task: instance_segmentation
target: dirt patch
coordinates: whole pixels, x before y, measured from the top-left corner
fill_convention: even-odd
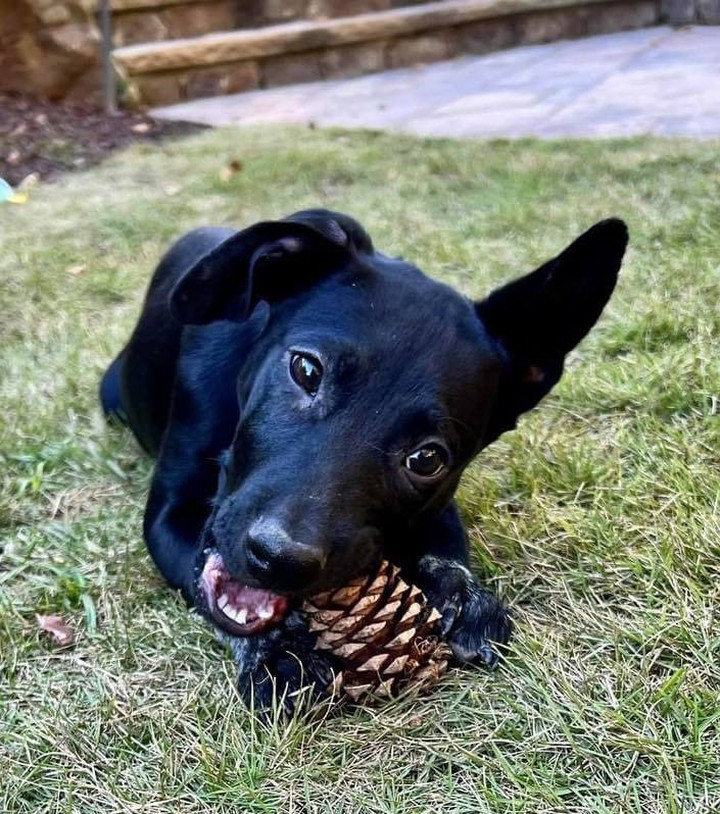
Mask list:
[[[184,122],[162,121],[140,112],[122,111],[114,115],[108,115],[90,106],[51,103],[25,96],[0,94],[0,176],[14,186],[33,173],[38,173],[41,179],[47,180],[65,172],[85,168],[99,163],[110,154],[135,142],[152,141],[191,134],[203,130],[205,126]]]

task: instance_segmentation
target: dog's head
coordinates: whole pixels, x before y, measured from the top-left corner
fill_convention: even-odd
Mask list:
[[[519,415],[536,405],[561,377],[565,356],[590,330],[613,291],[627,241],[627,229],[618,219],[599,222],[551,261],[475,303],[428,277],[408,262],[379,254],[360,225],[347,216],[316,209],[279,221],[260,223],[234,235],[189,269],[170,296],[173,313],[184,324],[203,325],[220,320],[240,321],[252,339],[237,381],[239,416],[234,442],[225,455],[210,531],[216,548],[202,577],[212,616],[231,633],[247,633],[260,628],[281,612],[285,602],[278,595],[308,593],[339,585],[382,555],[392,529],[408,528],[449,503],[465,466],[481,449],[515,424]]]

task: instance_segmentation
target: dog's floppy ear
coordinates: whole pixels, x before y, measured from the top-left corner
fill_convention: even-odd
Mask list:
[[[353,218],[344,214],[320,208],[298,211],[283,220],[294,223],[304,223],[322,234],[335,243],[348,244],[356,251],[361,254],[372,254],[374,250],[371,238],[360,224]]]
[[[507,364],[496,407],[488,430],[487,443],[515,425],[519,415],[535,406],[559,380],[563,370],[565,355],[580,342],[597,320],[614,289],[628,240],[627,228],[620,219],[608,219],[598,223],[583,234],[559,255],[533,272],[498,289],[476,305],[476,310],[486,329],[498,344]]]
[[[321,210],[309,210],[280,221],[261,222],[231,236],[198,260],[179,280],[170,293],[170,308],[174,317],[182,323],[199,325],[222,319],[241,319],[247,316],[259,300],[272,302],[295,294],[346,264],[357,251],[372,250],[372,244],[360,226],[349,217]],[[368,240],[359,246],[353,234],[348,232],[350,224],[356,226],[358,232]]]

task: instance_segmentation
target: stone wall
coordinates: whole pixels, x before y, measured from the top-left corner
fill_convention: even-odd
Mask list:
[[[0,91],[15,91],[31,93],[53,99],[69,98],[86,99],[100,96],[99,66],[99,34],[94,15],[97,0],[0,0]]]
[[[97,0],[0,0],[0,91],[19,91],[57,99],[100,100],[100,36],[96,20]],[[423,0],[142,0],[113,0],[117,45],[125,41],[152,40],[192,36],[212,30],[270,25],[300,18],[321,19],[354,15],[361,11],[381,11],[418,4]],[[436,35],[395,43],[387,49],[384,43],[350,46],[327,55],[327,59],[338,63],[332,75],[342,74],[344,62],[353,63],[346,71],[355,73],[354,61],[362,61],[364,71],[452,55],[456,49],[443,47],[448,52],[436,53],[439,41],[448,39],[442,31]],[[720,0],[648,0],[660,14],[660,20],[672,24],[720,24]],[[313,61],[291,55],[278,56],[272,65],[268,64],[265,80],[253,83],[267,84],[325,76],[321,59],[311,77],[304,77]],[[570,11],[544,12],[538,11],[538,18],[546,21],[552,18],[563,29],[573,21],[564,18]],[[388,64],[379,57],[380,52],[391,55]],[[136,35],[130,36],[131,26],[141,26]],[[558,36],[578,36],[565,31]],[[493,27],[488,21],[479,28]],[[302,76],[287,77],[299,71]],[[220,25],[218,15],[225,14]]]
[[[252,29],[302,20],[318,20],[341,17],[347,17],[370,12],[383,11],[420,4],[426,0],[113,0],[114,18],[114,43],[119,46],[198,36],[208,33],[227,30]]]
[[[701,24],[716,25],[720,24],[720,0],[661,0],[661,16],[663,20],[671,24]]]
[[[499,14],[500,2],[493,13],[481,18],[463,17],[458,9],[443,16],[436,8],[421,15],[395,17],[393,27],[384,19],[326,21],[324,27],[306,26],[281,33],[257,30],[216,35],[209,49],[206,41],[186,41],[167,48],[156,48],[117,55],[135,102],[154,106],[167,105],[190,99],[234,93],[273,86],[351,76],[451,58],[463,54],[482,54],[498,49],[615,32],[658,24],[658,0],[561,0],[549,8],[536,0],[525,0],[513,4],[516,12]]]

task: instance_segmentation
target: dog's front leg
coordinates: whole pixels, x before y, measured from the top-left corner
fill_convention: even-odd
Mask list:
[[[230,645],[238,670],[238,690],[245,703],[259,712],[271,710],[275,704],[290,715],[305,696],[315,701],[329,694],[335,677],[342,669],[337,659],[329,653],[315,649],[315,636],[309,632],[306,618],[299,610],[292,610],[280,624],[266,632],[246,637],[232,637],[219,631],[219,637]]]
[[[413,531],[412,548],[420,553],[413,563],[403,564],[403,573],[424,591],[429,600],[442,614],[441,633],[450,645],[457,661],[481,663],[492,668],[498,660],[491,643],[505,645],[509,639],[513,627],[507,610],[496,596],[480,586],[468,567],[468,542],[454,502],[440,514],[429,518]]]
[[[195,604],[197,579],[204,563],[204,550],[207,544],[207,519],[211,512],[210,486],[217,478],[217,473],[210,470],[210,465],[206,464],[204,468],[197,468],[188,473],[185,468],[177,466],[158,465],[153,478],[144,518],[144,535],[148,550],[160,572],[170,585],[181,590],[189,605]]]

